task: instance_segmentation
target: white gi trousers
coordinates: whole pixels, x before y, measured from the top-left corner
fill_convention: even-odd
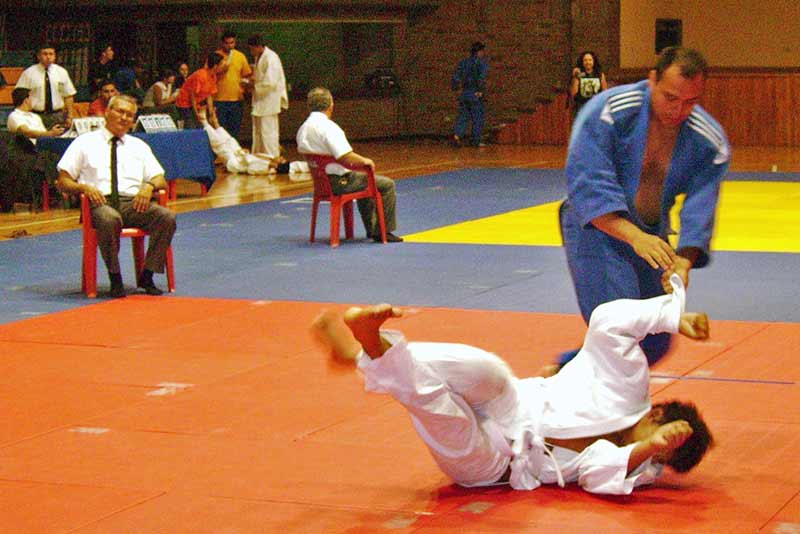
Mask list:
[[[252,116],[253,133],[252,134],[252,154],[263,153],[268,155],[272,158],[276,158],[280,155],[279,132],[279,114],[274,115]]]
[[[366,391],[389,393],[407,408],[416,430],[427,446],[441,470],[459,484],[466,486],[487,485],[499,480],[509,467],[510,456],[494,441],[502,438],[493,425],[513,424],[518,403],[515,379],[507,365],[496,355],[471,346],[447,343],[407,343],[398,332],[382,331],[383,336],[394,344],[381,358],[373,360],[361,352],[357,366],[364,373]]]

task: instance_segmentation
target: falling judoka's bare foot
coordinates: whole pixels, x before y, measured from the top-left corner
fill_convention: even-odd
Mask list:
[[[357,357],[361,350],[361,345],[355,338],[349,327],[345,324],[341,313],[331,310],[324,310],[312,321],[311,331],[317,341],[321,343],[325,348],[331,352],[331,358],[328,360],[333,369],[345,367],[349,368],[354,365]]]
[[[709,322],[707,314],[703,313],[689,312],[685,312],[681,314],[679,325],[679,332],[683,335],[692,339],[699,340],[705,340],[709,338],[710,330]]]
[[[332,356],[330,362],[335,367],[347,366],[352,367],[362,349],[372,358],[380,357],[389,346],[381,340],[379,329],[383,322],[392,317],[398,317],[402,315],[402,311],[387,304],[382,304],[363,308],[350,308],[343,315],[333,310],[324,310],[313,320],[311,329],[315,338],[331,350]]]
[[[351,331],[356,340],[360,343],[367,355],[372,359],[379,358],[391,346],[380,337],[380,326],[389,319],[402,316],[402,310],[386,303],[361,308],[357,307],[348,308],[344,315],[344,321]]]

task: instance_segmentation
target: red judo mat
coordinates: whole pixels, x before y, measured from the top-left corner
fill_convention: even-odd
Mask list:
[[[438,469],[415,434],[405,410],[387,396],[364,393],[358,374],[330,368],[308,334],[308,324],[325,304],[134,296],[0,326],[0,392],[3,414],[0,430],[0,533],[73,533],[426,532],[791,533],[800,532],[800,431],[799,324],[713,321],[711,341],[701,343],[680,339],[671,355],[653,370],[652,389],[656,399],[681,398],[697,402],[718,442],[701,465],[688,475],[667,474],[654,485],[620,498],[587,494],[574,484],[522,492],[505,487],[466,489],[453,485]],[[387,325],[404,331],[410,339],[470,343],[495,352],[507,359],[519,376],[531,375],[558,352],[578,344],[586,328],[578,317],[550,314],[410,307],[406,316]]]

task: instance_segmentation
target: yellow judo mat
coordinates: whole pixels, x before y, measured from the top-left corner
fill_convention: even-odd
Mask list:
[[[739,181],[723,182],[712,249],[723,251],[800,253],[800,182],[768,182]],[[477,244],[532,246],[561,246],[561,241],[557,219],[558,202],[549,203],[438,228],[404,236],[406,241],[425,243]],[[682,204],[680,198],[673,211],[673,228],[679,231],[678,214]]]

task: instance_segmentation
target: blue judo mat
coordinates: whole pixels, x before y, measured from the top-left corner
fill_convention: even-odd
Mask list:
[[[327,245],[329,212],[322,204],[315,245],[308,242],[312,197],[306,195],[258,203],[180,214],[174,244],[178,296],[334,302],[389,302],[406,305],[564,313],[578,313],[563,253],[560,247],[548,247],[407,243],[383,246],[364,239],[360,221],[356,227],[357,240],[332,249]],[[398,235],[408,234],[558,200],[565,195],[563,170],[475,169],[442,173],[397,181]],[[800,255],[717,252],[710,267],[692,272],[689,307],[707,311],[716,319],[800,322],[800,310],[789,288],[796,286],[796,273],[800,271]],[[0,242],[0,323],[94,303],[80,294],[81,234],[75,231]],[[798,175],[738,173],[728,179],[797,181]],[[133,266],[126,239],[120,257],[126,286],[133,283]],[[98,262],[100,296],[108,286],[103,266]],[[163,276],[156,281],[165,287]]]

